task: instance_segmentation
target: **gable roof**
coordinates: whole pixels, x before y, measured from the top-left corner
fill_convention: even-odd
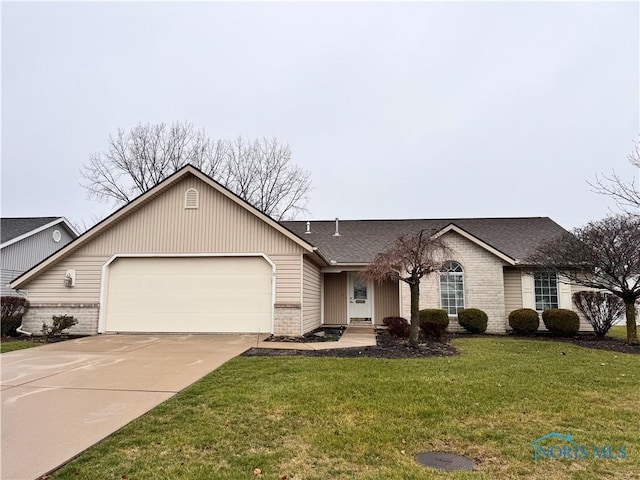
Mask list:
[[[159,183],[149,190],[123,206],[106,218],[85,232],[73,241],[14,280],[11,284],[11,288],[16,289],[50,265],[73,252],[93,239],[109,228],[116,222],[143,206],[157,196],[189,175],[194,176],[210,186],[278,231],[311,254],[317,254],[324,260],[314,246],[259,210],[257,209],[192,165],[186,165]]]
[[[478,218],[387,220],[339,220],[339,236],[335,236],[335,221],[310,221],[310,233],[305,233],[306,221],[294,221],[282,222],[285,226],[318,247],[326,258],[339,264],[363,264],[371,262],[377,253],[382,251],[401,235],[411,235],[422,229],[430,230],[443,234],[453,229],[509,263],[516,264],[525,260],[541,243],[567,231],[548,217],[526,217],[524,218]]]
[[[58,224],[62,224],[66,227],[73,237],[77,237],[78,234],[74,227],[63,217],[8,217],[0,219],[0,247],[4,247],[17,242],[32,235]]]

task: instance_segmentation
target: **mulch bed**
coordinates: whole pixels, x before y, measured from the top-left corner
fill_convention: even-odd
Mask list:
[[[347,358],[368,357],[392,359],[398,359],[453,356],[458,354],[457,348],[448,343],[422,339],[418,348],[411,348],[407,346],[407,340],[391,336],[386,330],[377,330],[377,346],[320,350],[294,350],[253,348],[243,353],[242,356],[297,356]]]
[[[293,350],[258,348],[253,348],[243,353],[242,356],[271,356],[275,357],[290,356],[322,357],[345,358],[368,357],[391,359],[409,359],[433,357],[445,357],[459,354],[457,349],[449,343],[449,339],[469,337],[479,337],[479,335],[461,334],[450,334],[444,342],[435,341],[422,338],[418,348],[411,348],[407,346],[407,340],[391,336],[386,330],[379,329],[376,331],[378,344],[374,346],[357,348],[346,348],[322,350]],[[573,343],[582,347],[606,350],[622,353],[640,354],[640,345],[627,345],[624,340],[609,337],[599,338],[593,335],[585,334],[570,338],[560,338],[541,333],[535,335],[516,338]],[[290,337],[279,337],[290,339],[287,341],[295,341]],[[306,342],[299,338],[298,342]]]
[[[314,343],[332,341],[338,341],[346,329],[343,325],[339,327],[321,327],[309,332],[302,336],[297,336],[293,337],[289,336],[276,336],[272,335],[264,341],[269,342],[305,343]]]

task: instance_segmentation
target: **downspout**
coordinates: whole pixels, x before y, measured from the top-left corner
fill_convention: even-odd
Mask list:
[[[32,336],[33,334],[33,333],[23,330],[23,325],[21,321],[21,325],[16,329],[16,332],[29,336]]]

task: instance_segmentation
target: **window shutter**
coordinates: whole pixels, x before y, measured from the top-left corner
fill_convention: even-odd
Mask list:
[[[523,308],[529,308],[535,310],[536,306],[535,304],[534,287],[534,279],[533,275],[529,273],[524,272],[521,274],[522,286],[522,304]]]
[[[573,309],[571,287],[569,283],[564,283],[562,277],[558,277],[558,292],[559,308],[569,309]]]

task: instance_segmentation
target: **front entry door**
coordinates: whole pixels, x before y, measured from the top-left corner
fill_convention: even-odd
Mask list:
[[[349,316],[349,323],[372,323],[372,289],[370,283],[360,278],[359,273],[355,272],[350,272],[348,286],[349,290],[348,294],[349,302],[348,306]]]

